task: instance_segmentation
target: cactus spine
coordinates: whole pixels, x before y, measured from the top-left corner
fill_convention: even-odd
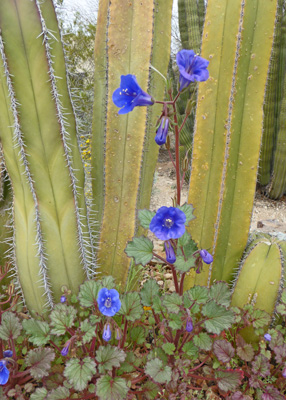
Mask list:
[[[86,278],[94,275],[94,256],[83,190],[84,176],[82,163],[77,144],[74,118],[65,79],[64,60],[58,33],[56,17],[51,0],[47,0],[40,5],[37,1],[10,1],[0,2],[0,23],[1,83],[0,102],[1,106],[0,127],[1,142],[6,166],[13,190],[14,246],[14,255],[15,271],[28,308],[41,313],[45,307],[52,307],[55,300],[59,301],[62,285],[67,285],[73,292],[77,292],[79,284]],[[45,17],[49,22],[47,26]]]
[[[170,37],[172,0],[160,1],[146,0],[135,2],[116,0],[111,2],[102,0],[99,6],[99,17],[96,34],[95,57],[95,93],[92,146],[93,172],[93,189],[95,206],[100,232],[98,257],[101,271],[107,274],[112,274],[120,283],[125,284],[130,262],[124,251],[126,244],[135,234],[137,209],[149,206],[153,176],[159,148],[154,141],[156,119],[158,118],[161,108],[156,106],[150,107],[149,111],[144,107],[140,107],[125,116],[118,116],[118,109],[112,104],[112,95],[115,89],[119,87],[121,75],[135,74],[142,89],[155,97],[162,97],[164,93],[164,81],[158,74],[149,72],[150,63],[164,75],[166,75],[170,52]]]
[[[194,135],[191,177],[189,192],[189,203],[194,204],[196,220],[191,221],[189,228],[190,232],[201,248],[211,251],[214,256],[213,268],[205,267],[203,272],[195,278],[195,284],[206,284],[215,279],[228,281],[241,257],[247,241],[255,190],[258,160],[262,129],[262,110],[268,66],[273,39],[276,7],[276,2],[257,0],[252,2],[219,0],[208,2],[202,42],[202,56],[210,60],[210,79],[199,87],[195,134]],[[190,276],[186,286],[190,287],[194,282]]]

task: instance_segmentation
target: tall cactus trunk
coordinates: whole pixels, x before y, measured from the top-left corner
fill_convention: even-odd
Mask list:
[[[100,0],[95,46],[95,94],[93,124],[92,153],[93,166],[92,173],[93,182],[94,206],[100,232],[98,257],[100,266],[99,270],[107,274],[111,274],[123,285],[126,280],[130,262],[124,251],[126,244],[135,235],[137,209],[149,206],[154,172],[158,154],[158,147],[154,141],[156,122],[162,107],[155,105],[148,110],[144,107],[137,108],[130,114],[118,117],[118,110],[112,102],[112,95],[115,89],[119,87],[121,75],[132,74],[136,75],[140,87],[156,98],[162,98],[164,94],[164,80],[156,73],[150,71],[150,63],[164,75],[166,75],[170,52],[172,0],[130,2],[126,0],[115,0],[111,2],[107,0]]]
[[[204,27],[202,47],[202,56],[210,60],[210,79],[199,87],[193,150],[192,166],[188,202],[194,205],[196,219],[190,222],[189,230],[199,247],[209,250],[215,258],[211,269],[205,267],[202,273],[196,276],[195,283],[204,285],[214,280],[229,280],[242,255],[247,241],[251,218],[255,189],[262,130],[263,104],[265,92],[265,85],[273,40],[276,6],[274,1],[255,0],[250,2],[242,0],[209,0]],[[189,277],[186,286],[192,286],[194,279]]]
[[[0,3],[0,52],[1,56],[0,71],[1,75],[0,102],[1,107],[0,124],[0,137],[6,166],[13,190],[14,243],[14,268],[26,303],[29,309],[39,312],[48,307],[52,307],[55,301],[59,301],[63,284],[76,293],[79,285],[85,278],[94,276],[94,255],[84,194],[84,171],[77,143],[75,121],[66,82],[63,53],[53,3],[49,0],[42,2],[9,0]]]

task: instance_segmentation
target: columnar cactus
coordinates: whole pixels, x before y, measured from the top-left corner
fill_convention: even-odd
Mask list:
[[[199,247],[206,249],[214,255],[214,261],[211,268],[205,267],[202,273],[195,277],[195,283],[204,285],[214,280],[229,280],[242,255],[247,242],[255,191],[258,161],[262,130],[263,105],[268,67],[272,46],[277,2],[260,0],[249,2],[242,0],[210,0],[208,3],[202,42],[202,56],[211,60],[209,67],[210,79],[199,87],[193,149],[191,176],[188,202],[194,205],[196,219],[190,222],[189,230]],[[187,286],[194,284],[190,276]]]
[[[4,159],[13,190],[13,204],[12,209],[14,228],[14,244],[13,249],[15,274],[19,281],[19,288],[29,309],[40,312],[45,308],[53,306],[54,302],[60,300],[62,284],[67,286],[76,294],[79,284],[86,278],[94,277],[95,259],[83,189],[84,185],[84,171],[77,143],[75,121],[65,78],[64,58],[52,0],[41,1],[41,6],[38,1],[18,1],[8,0],[0,3],[0,82],[1,86],[0,95],[1,112],[0,117],[0,137]]]
[[[154,97],[163,97],[165,83],[161,76],[150,69],[150,64],[166,76],[170,53],[170,37],[172,0],[160,0],[155,2],[155,7],[153,0],[134,1],[120,0],[109,1],[100,0],[95,43],[95,93],[92,140],[92,157],[93,167],[92,171],[94,204],[100,232],[98,257],[100,266],[99,270],[112,275],[122,284],[126,280],[130,262],[124,251],[127,243],[135,234],[137,220],[136,216],[137,210],[149,206],[153,178],[158,152],[158,147],[154,140],[156,120],[160,114],[161,107],[153,106],[149,111],[144,107],[139,107],[130,114],[118,117],[118,108],[112,103],[112,94],[120,83],[120,76],[130,74],[136,75],[139,86]]]

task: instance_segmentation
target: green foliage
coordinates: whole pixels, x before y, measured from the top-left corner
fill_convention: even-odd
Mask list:
[[[81,360],[79,359],[72,359],[67,362],[64,371],[64,375],[73,386],[76,390],[80,391],[84,390],[87,386],[88,382],[89,382],[96,371],[96,364],[90,357],[86,357]]]
[[[150,239],[142,236],[139,238],[134,238],[133,241],[129,242],[125,250],[126,254],[130,257],[134,258],[136,264],[142,264],[143,266],[150,262],[153,257],[153,244]]]

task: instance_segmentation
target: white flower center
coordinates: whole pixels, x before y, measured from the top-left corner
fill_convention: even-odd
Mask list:
[[[106,308],[110,308],[112,304],[111,299],[110,297],[107,297],[105,301],[104,305]]]

